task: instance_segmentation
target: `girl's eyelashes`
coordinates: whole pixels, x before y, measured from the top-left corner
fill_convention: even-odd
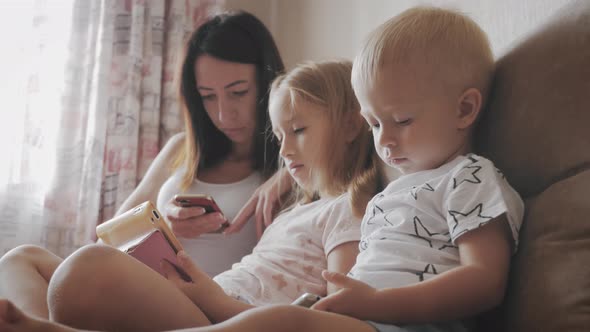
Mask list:
[[[295,127],[289,132],[285,132],[286,135],[298,135],[302,133],[306,130],[307,127]],[[280,145],[282,143],[283,137],[279,134],[276,131],[273,136],[275,141]]]
[[[274,139],[278,145],[280,145],[282,141],[282,138],[278,135],[273,135]]]
[[[412,119],[408,118],[408,119],[397,121],[395,122],[399,125],[404,126],[408,125],[412,123]]]
[[[370,129],[369,127],[369,131],[371,131],[375,129],[379,129],[380,128],[380,124],[377,122],[372,122],[374,123],[368,122]]]
[[[215,98],[215,95],[214,94],[210,94],[208,95],[201,95],[201,99],[204,101],[206,101],[211,100]]]

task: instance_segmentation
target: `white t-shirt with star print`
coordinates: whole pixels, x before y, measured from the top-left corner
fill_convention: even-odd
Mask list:
[[[518,234],[523,218],[524,204],[517,192],[510,186],[501,172],[486,158],[473,154],[461,156],[436,169],[423,171],[402,176],[392,182],[369,202],[361,227],[360,251],[355,265],[349,275],[378,289],[400,287],[419,282],[456,267],[460,265],[458,248],[454,243],[460,236],[485,224],[496,217],[506,214],[512,233],[515,251],[518,243]]]
[[[303,205],[297,205],[292,209],[278,216],[266,230],[251,254],[244,257],[229,270],[218,275],[214,279],[228,295],[254,305],[277,304],[288,304],[307,291],[324,297],[327,292],[327,284],[321,275],[322,270],[327,269],[327,256],[338,245],[353,241],[359,241],[361,220],[352,213],[349,194],[344,194],[335,198],[325,198]]]

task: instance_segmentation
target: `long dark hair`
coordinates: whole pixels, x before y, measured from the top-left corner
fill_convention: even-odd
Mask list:
[[[277,47],[270,33],[261,21],[251,14],[243,11],[237,11],[216,15],[200,26],[188,40],[181,69],[180,96],[183,103],[186,135],[184,150],[180,152],[177,165],[183,164],[187,166],[187,172],[183,179],[183,188],[188,187],[195,179],[197,170],[212,167],[225,159],[232,148],[230,139],[217,129],[205,111],[201,97],[197,90],[194,66],[198,57],[206,54],[225,61],[256,65],[257,99],[257,123],[254,141],[254,169],[260,170],[265,178],[273,174],[277,170],[278,146],[267,133],[270,123],[268,112],[268,102],[270,85],[276,76],[284,72],[284,66]]]

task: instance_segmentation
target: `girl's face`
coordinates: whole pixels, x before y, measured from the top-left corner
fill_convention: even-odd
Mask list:
[[[244,64],[226,61],[207,55],[201,55],[196,61],[194,67],[198,93],[200,94],[205,110],[215,126],[222,132],[235,144],[252,144],[256,127],[257,100],[256,67],[252,64]]]
[[[273,132],[280,143],[280,154],[290,174],[299,185],[306,190],[311,191],[317,190],[312,173],[319,174],[325,155],[325,146],[329,144],[328,140],[331,124],[328,118],[328,112],[325,108],[309,102],[297,100],[293,108],[277,106],[277,104],[272,102],[269,111]]]

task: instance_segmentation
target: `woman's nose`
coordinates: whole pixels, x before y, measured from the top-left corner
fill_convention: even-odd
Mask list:
[[[224,99],[226,98],[218,98],[217,106],[218,116],[218,120],[222,123],[226,122],[232,118],[235,114],[235,113],[230,104]]]

